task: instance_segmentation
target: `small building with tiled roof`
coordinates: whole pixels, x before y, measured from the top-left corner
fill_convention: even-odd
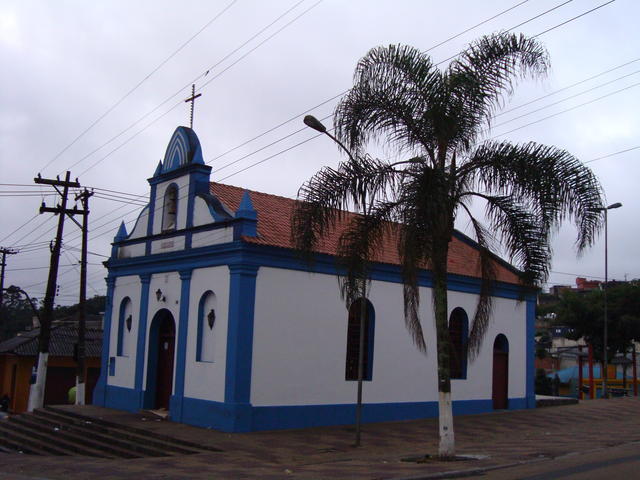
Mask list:
[[[36,327],[22,332],[10,339],[0,342],[0,396],[8,395],[10,399],[9,410],[14,413],[20,413],[27,410],[30,384],[34,367],[37,361],[40,328]],[[68,390],[76,384],[76,374],[77,370],[76,353],[78,338],[78,322],[69,321],[54,321],[51,328],[44,405],[66,404]],[[99,376],[102,342],[102,321],[98,320],[88,320],[85,336],[85,362],[86,396],[85,403],[90,404],[93,396],[93,389]]]
[[[391,232],[374,258],[369,296],[347,307],[339,294],[335,255],[343,223],[318,246],[313,264],[304,263],[292,246],[291,215],[297,200],[211,182],[211,167],[204,164],[199,140],[191,128],[177,127],[164,156],[150,179],[150,198],[129,233],[123,222],[117,233],[107,265],[107,299],[101,376],[94,394],[95,404],[132,411],[151,408],[167,408],[171,420],[229,431],[248,431],[352,423],[355,409],[360,305],[366,305],[363,422],[420,418],[437,415],[436,337],[431,302],[432,277],[427,267],[420,276],[420,315],[427,345],[426,355],[418,351],[404,325],[403,292],[396,240]],[[535,403],[533,381],[535,295],[521,290],[518,270],[496,257],[492,319],[482,348],[473,362],[467,359],[466,344],[480,289],[478,245],[458,231],[451,240],[448,270],[454,413],[474,413],[503,408],[532,408]]]

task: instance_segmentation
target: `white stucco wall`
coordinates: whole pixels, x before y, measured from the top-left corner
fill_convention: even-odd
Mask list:
[[[189,320],[186,359],[185,390],[183,394],[187,397],[223,402],[225,391],[225,377],[227,342],[229,284],[230,278],[228,266],[194,269],[191,281],[191,296],[189,308]],[[196,361],[198,309],[201,296],[208,291],[215,292],[216,302],[216,318],[213,333],[213,361]],[[206,335],[209,330],[208,324],[204,328]],[[205,310],[205,316],[209,312]]]
[[[490,323],[479,355],[473,361],[468,359],[466,379],[452,379],[452,395],[454,399],[491,399],[492,393],[493,344],[497,335],[502,333],[507,337],[509,344],[509,362],[508,397],[525,397],[526,390],[526,303],[502,298],[494,298],[492,319]],[[449,314],[457,307],[464,308],[469,318],[469,332],[471,328],[477,302],[477,295],[455,292],[450,292],[448,296]]]
[[[178,235],[153,241],[151,247],[151,254],[172,252],[173,251],[180,251],[184,250],[185,242],[185,235]]]
[[[131,239],[143,237],[147,235],[147,231],[149,211],[149,206],[147,205],[141,212],[139,216],[134,225],[133,229],[130,233],[128,238]]]
[[[193,222],[194,226],[198,226],[210,224],[215,222],[213,217],[206,202],[201,198],[196,196],[194,200],[194,211]]]
[[[339,295],[337,279],[333,276],[261,267],[257,277],[252,368],[251,403],[255,406],[354,403],[357,382],[344,380],[346,352],[347,310]],[[427,346],[427,356],[421,354],[414,345],[404,323],[401,284],[373,282],[369,297],[375,309],[375,337],[372,381],[364,381],[363,396],[367,403],[437,401],[436,362],[436,344],[430,289],[421,289],[421,315]],[[469,363],[467,380],[454,380],[452,388],[454,399],[491,399],[493,342],[498,333],[504,333],[509,340],[509,397],[525,396],[525,312],[526,304],[504,299],[495,299],[494,316],[481,351],[476,360]],[[475,295],[451,292],[449,296],[450,308],[464,307],[471,321],[475,310]]]
[[[138,334],[140,306],[140,277],[136,275],[134,276],[128,276],[118,277],[115,282],[111,317],[110,341],[109,346],[109,357],[115,357],[116,364],[115,375],[111,376],[107,376],[107,384],[115,386],[129,388],[133,388],[135,379],[135,362],[137,345],[136,341]],[[131,301],[132,327],[131,332],[127,332],[128,340],[127,356],[117,356],[118,335],[120,307],[124,298],[129,297]]]
[[[222,228],[193,234],[192,239],[192,248],[195,248],[210,245],[227,243],[233,241],[233,227],[225,227],[227,228]]]
[[[141,256],[145,255],[145,242],[129,245],[125,245],[118,248],[118,258],[122,259],[123,258],[128,258]]]

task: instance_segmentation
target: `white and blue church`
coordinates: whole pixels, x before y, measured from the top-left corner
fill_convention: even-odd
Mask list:
[[[313,265],[302,262],[293,247],[290,234],[291,216],[296,200],[211,182],[211,168],[204,163],[200,143],[192,128],[178,127],[170,140],[165,155],[150,179],[150,198],[129,232],[123,223],[115,236],[110,257],[105,263],[108,270],[101,375],[94,392],[94,404],[129,411],[166,408],[172,421],[234,432],[294,428],[352,423],[355,410],[360,302],[366,302],[363,422],[376,422],[438,416],[436,341],[431,298],[432,276],[426,269],[420,276],[421,316],[427,347],[426,356],[415,347],[404,325],[402,282],[397,250],[392,241],[380,251],[372,271],[372,283],[368,297],[349,306],[340,298],[335,261],[337,238],[326,238],[318,248]],[[493,316],[480,352],[472,362],[465,355],[468,332],[480,289],[478,248],[475,242],[457,231],[451,241],[449,268],[450,337],[452,344],[452,393],[454,415],[534,407],[534,339],[535,293],[521,294],[518,270],[496,258],[497,283],[493,293]]]

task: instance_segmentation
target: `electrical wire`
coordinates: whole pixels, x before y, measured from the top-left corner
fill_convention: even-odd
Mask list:
[[[42,171],[49,166],[63,154],[81,138],[110,113],[160,69],[170,60],[188,45],[192,41],[236,3],[238,0],[233,0],[186,41],[182,44],[159,64],[115,103],[96,119],[71,142],[66,146],[39,170]]]

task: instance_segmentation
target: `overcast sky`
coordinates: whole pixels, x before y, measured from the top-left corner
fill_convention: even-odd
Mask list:
[[[309,110],[320,119],[331,114],[339,95],[350,87],[355,63],[373,46],[401,43],[429,51],[435,62],[449,58],[478,36],[518,26],[514,31],[534,36],[603,4],[607,0],[375,1],[316,0],[134,1],[62,1],[0,0],[0,246],[21,248],[20,254],[8,257],[5,285],[20,285],[36,298],[44,295],[49,258],[47,243],[54,237],[56,218],[50,214],[36,215],[43,199],[51,206],[56,201],[49,187],[32,187],[37,172],[48,178],[69,170],[85,186],[124,192],[118,197],[99,189],[91,200],[91,253],[88,295],[105,292],[103,262],[121,219],[133,223],[140,209],[127,194],[148,195],[148,182],[176,126],[189,124],[189,106],[183,103],[194,80],[202,96],[196,103],[194,128],[200,139],[205,160],[213,166],[212,180],[294,198],[300,185],[322,166],[338,164],[339,152],[326,137],[310,139],[316,133],[303,128],[302,117]],[[618,0],[539,36],[551,56],[552,70],[546,79],[521,84],[505,110],[521,107],[497,117],[491,135],[516,141],[534,141],[564,148],[589,164],[601,181],[609,203],[622,202],[624,207],[609,214],[609,278],[640,278],[638,199],[640,140],[640,37],[637,27],[640,5],[636,0]],[[553,242],[554,258],[549,284],[574,284],[576,274],[599,280],[604,274],[604,238],[577,259],[572,228],[562,228]],[[79,229],[71,222],[65,222],[65,252],[61,258],[59,303],[73,303],[77,300]]]

